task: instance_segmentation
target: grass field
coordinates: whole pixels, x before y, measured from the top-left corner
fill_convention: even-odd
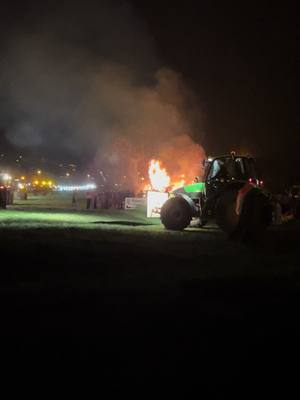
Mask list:
[[[145,210],[84,210],[84,198],[76,209],[72,209],[70,194],[54,194],[49,196],[30,198],[0,211],[0,234],[2,259],[8,259],[1,266],[1,300],[5,307],[2,313],[3,328],[1,333],[9,337],[14,334],[23,339],[17,342],[18,354],[26,354],[29,342],[34,344],[33,356],[38,358],[41,350],[49,363],[58,360],[87,362],[96,361],[105,367],[105,376],[147,376],[158,373],[164,377],[187,373],[213,388],[222,385],[230,385],[237,379],[246,383],[251,375],[252,384],[282,378],[288,370],[292,379],[294,370],[287,367],[291,356],[298,355],[298,320],[300,272],[300,222],[294,221],[268,230],[262,242],[249,246],[230,241],[212,224],[201,230],[190,228],[183,232],[165,231],[158,220],[145,218]],[[267,367],[270,375],[262,375]]]

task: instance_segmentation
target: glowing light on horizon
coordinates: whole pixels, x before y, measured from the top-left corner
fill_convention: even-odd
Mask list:
[[[75,185],[58,185],[57,188],[58,191],[83,191],[96,189],[98,187],[93,183],[89,184]]]

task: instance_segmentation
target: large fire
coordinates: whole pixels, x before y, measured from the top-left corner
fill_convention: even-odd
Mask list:
[[[116,139],[107,150],[101,162],[101,170],[106,171],[106,181],[101,183],[104,185],[111,183],[121,190],[130,190],[136,194],[140,195],[144,192],[153,190],[159,192],[170,192],[177,188],[193,182],[196,176],[201,180],[203,175],[202,161],[205,159],[205,153],[202,147],[194,142],[187,134],[180,136],[175,136],[167,141],[142,145],[133,142],[125,138]]]
[[[150,184],[146,186],[145,190],[153,190],[162,192],[171,191],[177,188],[182,186],[186,183],[184,174],[181,174],[177,179],[173,180],[171,178],[168,174],[165,167],[164,169],[161,165],[162,163],[161,161],[152,159],[149,164],[148,172],[149,176]]]
[[[165,191],[170,185],[171,180],[169,176],[166,171],[166,169],[161,167],[161,162],[157,160],[151,160],[150,163],[148,171],[150,182],[152,189],[159,191]]]

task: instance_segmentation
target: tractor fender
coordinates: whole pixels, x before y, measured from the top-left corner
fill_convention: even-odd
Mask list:
[[[244,200],[246,196],[251,190],[255,188],[255,186],[251,183],[247,183],[238,191],[236,199],[236,206],[235,211],[237,215],[240,215],[243,207]]]
[[[187,195],[183,193],[178,193],[177,192],[176,197],[180,197],[184,199],[187,202],[191,209],[192,213],[192,215],[196,215],[198,210],[197,209],[195,204],[193,200]]]

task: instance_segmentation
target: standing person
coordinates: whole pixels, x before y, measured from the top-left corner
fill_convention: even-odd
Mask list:
[[[75,189],[73,192],[72,199],[72,206],[76,206],[77,204],[76,193]]]
[[[0,189],[0,208],[1,208],[5,209],[7,204],[7,190],[5,186]]]
[[[91,205],[92,198],[92,194],[91,191],[87,191],[86,194],[86,208],[89,209],[90,209]]]
[[[282,214],[288,214],[290,211],[290,206],[291,200],[289,195],[287,191],[285,190],[283,194],[281,195],[280,202],[282,210]]]
[[[97,209],[97,206],[98,194],[96,190],[93,194],[94,195],[93,198],[93,208],[96,209]]]
[[[278,225],[282,224],[283,220],[282,219],[282,208],[279,200],[279,196],[274,196],[273,209],[273,221],[274,225]]]
[[[99,207],[99,208],[103,209],[101,208],[104,208],[104,195],[102,190],[100,190],[98,195]]]

